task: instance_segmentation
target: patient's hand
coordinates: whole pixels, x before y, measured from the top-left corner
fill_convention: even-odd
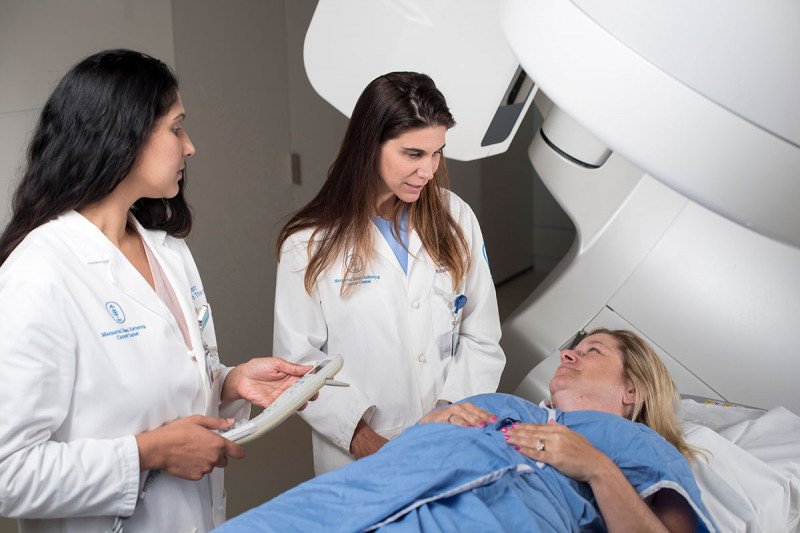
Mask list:
[[[551,420],[546,424],[516,424],[505,431],[509,444],[514,446],[522,453],[536,460],[550,465],[569,477],[589,484],[609,531],[661,531],[684,532],[695,531],[696,519],[691,507],[682,496],[670,489],[659,490],[652,502],[652,508],[641,498],[628,480],[610,458],[596,448],[580,434]]]
[[[421,419],[418,423],[440,422],[469,427],[478,426],[482,427],[497,420],[496,416],[470,403],[466,402],[465,403],[455,404],[430,412]]]
[[[604,469],[611,467],[615,468],[612,462],[605,454],[598,450],[580,434],[552,420],[546,424],[535,424],[521,423],[511,427],[506,430],[508,444],[513,445],[523,454],[536,460],[550,465],[573,479],[590,483],[603,473]]]
[[[388,440],[376,432],[365,422],[361,420],[356,427],[350,446],[350,453],[354,455],[357,460],[376,452],[388,442]]]

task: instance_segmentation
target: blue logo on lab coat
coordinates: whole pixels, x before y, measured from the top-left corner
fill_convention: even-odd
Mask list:
[[[105,304],[105,306],[109,314],[112,318],[116,322],[120,324],[124,323],[126,319],[124,312],[119,304],[112,301],[110,301]]]
[[[346,268],[348,272],[353,274],[361,272],[364,268],[364,264],[360,257],[353,254],[349,254],[346,259]]]

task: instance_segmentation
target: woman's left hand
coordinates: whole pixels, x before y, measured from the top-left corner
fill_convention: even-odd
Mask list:
[[[514,446],[523,454],[535,460],[552,466],[567,476],[577,480],[589,483],[606,468],[611,461],[607,456],[597,449],[580,434],[554,421],[550,421],[546,424],[534,424],[520,423],[504,428],[508,444]]]
[[[241,398],[259,406],[266,408],[282,393],[313,367],[309,365],[300,365],[288,362],[278,357],[264,357],[253,359],[236,367],[229,372],[223,385],[222,402],[226,403]]]

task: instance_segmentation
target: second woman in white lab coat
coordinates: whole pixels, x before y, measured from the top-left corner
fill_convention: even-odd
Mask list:
[[[480,227],[470,207],[447,188],[447,176],[443,158],[446,131],[455,124],[445,100],[429,76],[409,71],[382,75],[367,86],[355,106],[342,146],[318,195],[288,221],[278,240],[279,264],[276,287],[274,352],[297,362],[307,362],[328,353],[343,355],[344,365],[336,379],[350,383],[350,388],[326,388],[322,399],[302,414],[312,428],[315,468],[317,475],[372,453],[434,407],[496,389],[506,359],[499,345],[500,329],[496,298]]]

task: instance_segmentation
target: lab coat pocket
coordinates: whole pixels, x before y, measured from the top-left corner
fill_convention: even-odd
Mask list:
[[[431,304],[431,320],[434,338],[438,347],[440,356],[444,359],[455,356],[458,346],[461,316],[453,311],[457,295],[434,286],[432,291]]]
[[[437,342],[440,354],[442,358],[455,357],[459,344],[459,333],[457,328],[452,330],[452,331],[439,336]]]

